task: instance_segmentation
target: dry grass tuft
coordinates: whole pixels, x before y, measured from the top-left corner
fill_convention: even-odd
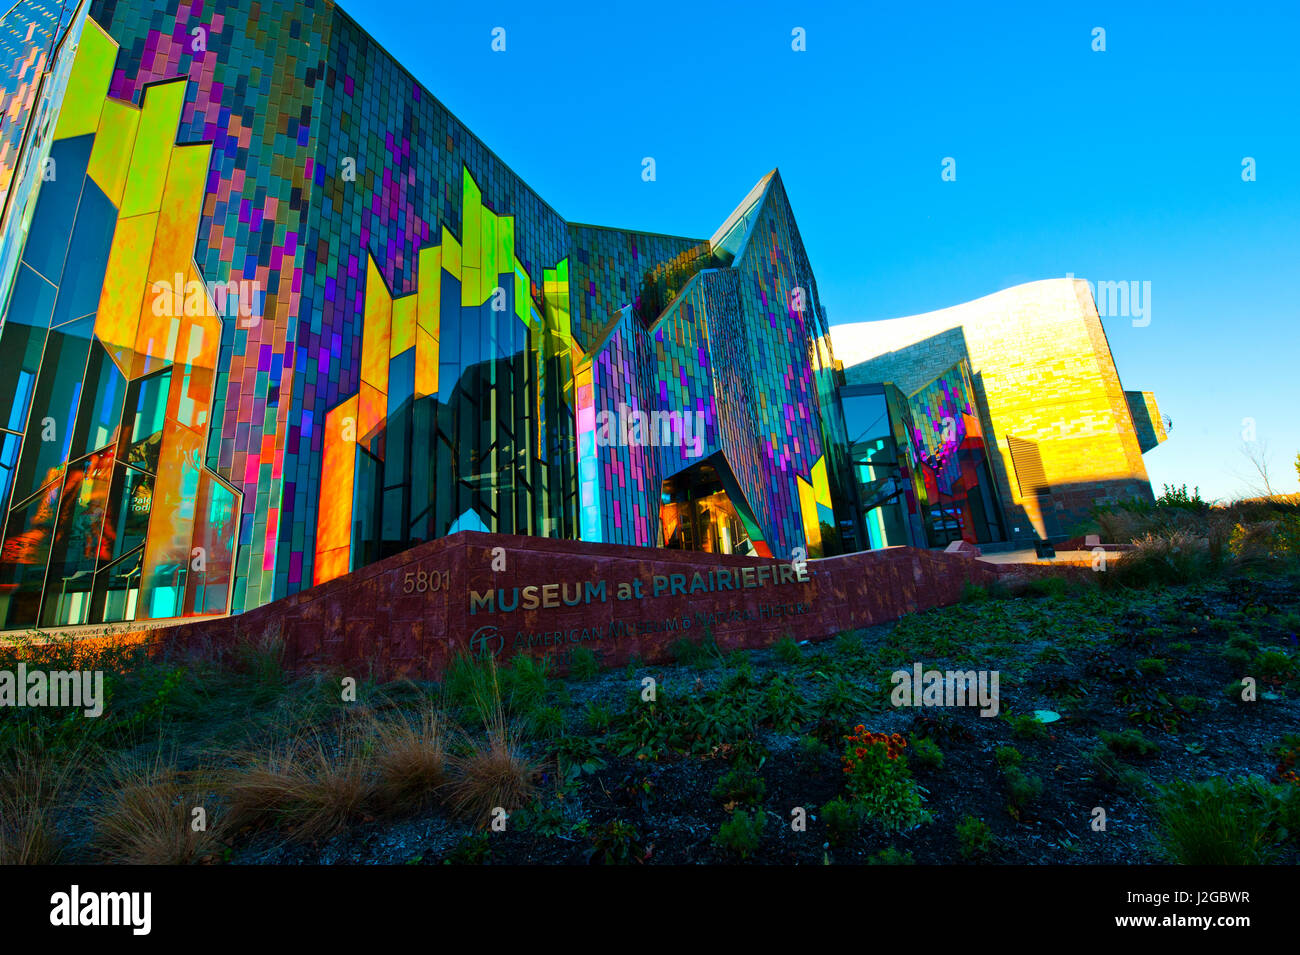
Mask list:
[[[374,789],[362,742],[353,724],[346,724],[339,729],[338,740],[327,740],[318,735],[308,735],[263,751],[239,754],[236,767],[219,775],[219,787],[229,802],[231,825],[237,829],[246,826],[276,826],[297,841],[313,841],[336,834],[361,817]]]
[[[170,761],[159,756],[150,761],[136,759],[121,761],[109,771],[107,789],[111,794],[95,819],[93,843],[108,863],[133,865],[184,865],[205,859],[221,850],[221,816],[202,781],[202,774],[183,773]],[[203,817],[195,817],[196,807],[204,810]]]
[[[375,722],[373,729],[376,774],[375,795],[377,805],[386,811],[409,811],[425,807],[439,797],[448,781],[448,757],[446,749],[446,731],[440,714],[427,704],[417,714],[414,722],[402,716]]]
[[[479,738],[463,735],[467,751],[450,759],[453,779],[448,788],[448,805],[453,812],[473,820],[480,826],[486,824],[497,807],[509,811],[526,805],[534,792],[533,778],[539,767],[524,756],[520,733],[507,719],[501,697],[499,680],[494,661],[488,657],[486,677],[473,691],[475,708],[483,717],[483,735]]]
[[[53,823],[56,813],[74,798],[75,787],[72,772],[80,757],[80,751],[75,751],[56,761],[37,744],[28,742],[14,747],[0,758],[0,865],[44,865],[58,862],[62,854],[60,840]]]

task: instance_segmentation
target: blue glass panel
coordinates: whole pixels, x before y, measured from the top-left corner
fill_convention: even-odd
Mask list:
[[[94,137],[87,135],[58,141],[51,148],[50,154],[55,178],[42,182],[22,260],[51,280],[55,280],[62,272]]]
[[[114,443],[121,417],[127,386],[125,378],[99,342],[95,341],[91,347],[85,380],[85,390],[77,420],[71,455],[75,457],[104,448]]]
[[[44,329],[49,326],[57,292],[56,287],[27,265],[21,265],[18,272],[6,319],[6,327],[11,323],[34,326]]]
[[[93,181],[87,178],[85,184],[64,272],[59,284],[59,293],[52,321],[55,325],[96,312],[106,270],[117,217],[117,213],[111,202]]]

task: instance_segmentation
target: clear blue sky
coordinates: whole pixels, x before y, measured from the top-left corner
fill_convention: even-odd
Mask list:
[[[344,0],[342,6],[568,220],[707,238],[759,177],[779,166],[833,324],[903,316],[956,304],[1023,282],[1073,273],[1089,280],[1151,282],[1151,324],[1137,329],[1127,317],[1104,320],[1124,387],[1152,391],[1175,426],[1168,442],[1145,457],[1152,482],[1199,485],[1205,497],[1242,496],[1254,471],[1241,451],[1244,418],[1269,447],[1275,490],[1295,491],[1300,432],[1300,3],[1099,3],[943,4],[695,2],[680,6],[617,2],[433,4],[425,0]],[[491,52],[492,28],[506,28],[506,52]],[[794,27],[806,29],[806,53],[790,50]],[[956,159],[956,182],[941,181],[942,158]],[[641,160],[655,157],[657,181],[642,181]],[[1257,181],[1242,182],[1242,159],[1256,159]],[[1093,52],[1093,27],[1105,28],[1106,52]]]

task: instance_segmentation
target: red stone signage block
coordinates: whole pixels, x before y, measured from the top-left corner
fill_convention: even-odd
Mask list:
[[[1009,576],[1088,575],[1085,567],[990,564],[961,555],[899,547],[801,563],[778,560],[463,531],[414,548],[337,579],[240,615],[183,624],[149,634],[166,650],[213,648],[243,640],[283,639],[286,664],[296,670],[325,667],[381,678],[437,678],[457,652],[488,652],[505,661],[521,652],[567,664],[576,647],[590,648],[604,665],[622,664],[635,656],[649,663],[670,660],[672,645],[682,639],[698,642],[710,636],[724,649],[762,647],[786,636],[815,640],[959,600],[966,582],[984,585]]]

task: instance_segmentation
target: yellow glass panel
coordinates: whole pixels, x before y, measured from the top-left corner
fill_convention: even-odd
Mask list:
[[[826,461],[824,455],[819,457],[811,470],[812,486],[814,490],[815,503],[828,508],[832,507],[831,495],[828,482]]]
[[[162,199],[166,175],[179,124],[187,80],[151,86],[147,89],[126,184],[119,213],[125,217],[158,210]]]
[[[120,206],[140,117],[140,111],[131,104],[109,99],[104,104],[88,166],[88,173],[92,179],[104,192],[115,206]]]
[[[418,269],[418,325],[436,340],[440,338],[440,309],[442,258],[442,249],[438,247],[424,249],[420,254]]]
[[[820,524],[813,487],[810,483],[800,476],[796,476],[799,497],[800,509],[805,536],[808,557],[820,557],[822,553],[822,546]]]
[[[96,317],[95,332],[124,375],[131,376],[134,363],[134,350],[142,307],[148,282],[147,278],[158,214],[149,214],[117,220]]]
[[[390,346],[392,301],[383,278],[373,258],[368,255],[362,350],[361,379],[383,393],[387,393]]]
[[[108,91],[117,53],[117,45],[99,25],[87,18],[81,33],[77,51],[60,108],[59,117],[54,136],[55,140],[95,133],[99,125],[101,111]]]
[[[394,357],[414,346],[417,323],[416,318],[418,295],[412,294],[392,301],[392,329],[390,345],[390,357]]]
[[[209,165],[210,146],[203,144],[174,148],[171,153],[161,204],[151,277],[155,279],[168,278],[177,272],[183,272],[193,260]]]
[[[439,385],[439,342],[421,327],[416,332],[415,395],[419,397],[437,394]]]

